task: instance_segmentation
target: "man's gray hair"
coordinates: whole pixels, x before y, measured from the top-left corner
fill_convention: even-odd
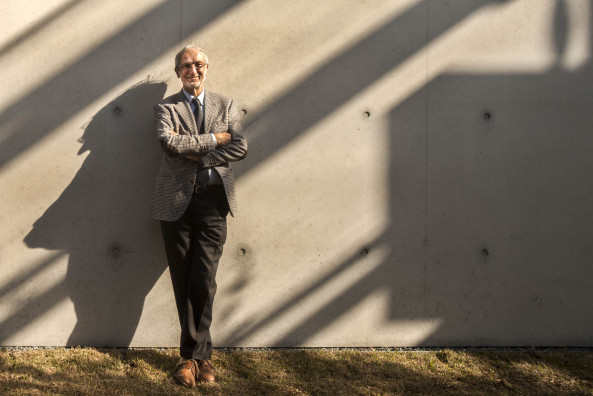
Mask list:
[[[202,53],[203,53],[206,60],[206,64],[208,64],[208,57],[204,51],[204,50],[197,46],[192,44],[188,45],[186,45],[183,49],[176,54],[175,59],[175,69],[178,69],[180,65],[179,64],[181,58],[186,51],[190,49],[196,49]]]

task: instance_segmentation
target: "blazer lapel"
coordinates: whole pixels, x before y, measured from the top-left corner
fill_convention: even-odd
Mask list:
[[[182,89],[178,95],[178,101],[175,107],[178,113],[180,118],[186,125],[191,134],[193,135],[197,134],[197,127],[194,115],[191,110],[191,107],[184,94]]]
[[[208,91],[205,91],[204,102],[204,107],[205,115],[204,113],[205,119],[204,117],[205,123],[204,122],[205,129],[204,133],[211,133],[211,128],[214,117],[216,110],[213,103],[212,102],[211,97]]]

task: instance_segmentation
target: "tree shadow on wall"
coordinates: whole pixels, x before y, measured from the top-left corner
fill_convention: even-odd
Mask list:
[[[369,255],[354,253],[331,271],[261,319],[246,323],[222,342],[226,345],[239,345],[283,319],[285,313],[304,303],[311,295],[323,294],[324,288],[349,269],[361,266],[382,247],[390,252],[380,264],[339,295],[325,301],[297,325],[273,341],[273,347],[301,346],[342,318],[377,291],[388,291],[387,323],[419,321],[423,338],[415,345],[433,346],[474,345],[591,345],[591,293],[587,282],[593,276],[588,253],[591,238],[593,188],[581,179],[592,166],[593,137],[587,130],[592,121],[589,109],[592,65],[590,60],[576,71],[564,70],[557,65],[542,73],[490,74],[442,74],[389,111],[389,199],[388,226],[384,234],[364,245]],[[349,88],[336,89],[327,96],[329,76],[342,64],[346,70],[360,70],[356,57],[341,57],[310,78],[304,87],[278,102],[280,115],[255,119],[255,123],[266,121],[276,130],[296,96],[323,98],[325,108],[312,109],[303,116],[306,126],[312,125],[343,102],[338,97]],[[369,65],[363,86],[352,85],[359,91],[408,57],[374,58],[371,51],[387,37],[403,37],[401,45],[392,38],[391,48],[402,48],[409,33],[395,21],[347,53],[370,54],[360,58]],[[435,38],[480,6],[495,2],[464,2],[450,15],[434,14],[444,8],[434,7],[428,38]],[[569,2],[558,0],[550,37],[559,59],[563,57],[571,27],[566,8]],[[271,145],[287,145],[287,135],[277,134]],[[396,332],[387,345],[404,345]],[[420,10],[412,9],[408,14],[424,18]],[[248,166],[262,159],[251,156]],[[287,129],[297,137],[298,126]],[[401,28],[403,35],[392,34]]]
[[[154,247],[162,245],[157,222],[149,220],[142,212],[152,185],[161,154],[154,138],[152,105],[162,98],[166,87],[164,83],[134,87],[103,108],[86,128],[84,150],[92,151],[70,186],[37,222],[25,241],[28,246],[57,250],[45,256],[37,265],[22,272],[0,291],[0,297],[16,292],[29,280],[55,264],[66,254],[70,255],[67,279],[21,303],[0,325],[0,343],[19,335],[26,326],[38,320],[58,304],[70,297],[74,302],[79,322],[68,344],[109,345],[127,345],[133,336],[142,307],[142,300],[165,268],[166,262],[161,252]],[[110,90],[127,80],[136,72],[206,27],[241,3],[233,0],[220,0],[215,2],[182,0],[174,2],[162,2],[91,48],[81,57],[73,60],[44,82],[43,89],[30,92],[24,89],[22,98],[14,101],[0,112],[0,168],[9,164],[65,122]],[[58,7],[0,48],[0,58],[7,60],[16,53],[22,62],[33,61],[24,49],[46,32],[45,28],[61,23],[61,18],[75,17],[78,5],[87,2],[72,0]],[[122,112],[112,112],[118,105]]]
[[[408,60],[478,10],[487,6],[505,3],[509,0],[477,0],[441,5],[441,13],[430,18],[430,29],[426,29],[431,1],[421,1],[383,24],[376,26],[375,30],[331,59],[291,90],[249,121],[250,155],[243,161],[239,162],[235,168],[239,177],[267,159],[272,154],[289,145],[305,131],[315,126],[339,108]],[[424,291],[422,266],[424,243],[424,167],[422,163],[411,170],[421,174],[413,177],[411,185],[401,184],[390,189],[389,227],[383,235],[373,239],[363,239],[358,246],[352,247],[352,254],[327,274],[307,286],[265,317],[244,323],[221,341],[223,345],[241,346],[250,338],[283,318],[286,312],[300,306],[311,294],[320,293],[335,279],[355,268],[361,268],[377,259],[374,253],[387,251],[387,258],[373,270],[360,277],[354,286],[332,300],[328,300],[293,329],[271,341],[273,347],[302,346],[377,291],[389,291],[390,320],[422,319],[424,315],[422,301]],[[399,218],[397,188],[413,189],[414,203],[419,205],[420,213],[405,213]],[[404,121],[415,116],[422,123],[413,133],[424,134],[425,105],[423,100],[402,116]],[[361,221],[343,212],[333,225],[338,231],[340,219],[345,224]],[[390,167],[391,179],[403,171],[398,163]],[[424,146],[411,148],[418,158],[424,158]],[[396,122],[390,131],[390,138],[402,129]],[[321,201],[326,190],[306,192],[319,195]],[[358,196],[364,192],[357,188],[351,195]],[[339,132],[339,139],[348,138],[346,133]],[[425,87],[418,93],[421,97],[427,93]],[[401,157],[410,159],[410,150]],[[395,337],[392,345],[402,345]],[[368,255],[359,252],[370,251]]]
[[[152,105],[162,99],[166,90],[165,82],[145,82],[132,87],[101,109],[86,126],[79,154],[90,151],[82,166],[70,184],[59,197],[35,223],[33,229],[25,238],[25,243],[31,248],[60,249],[69,255],[67,275],[53,297],[49,295],[41,303],[45,306],[58,303],[58,296],[71,297],[78,321],[66,345],[129,346],[138,325],[146,296],[166,268],[162,252],[157,223],[149,219],[145,213],[161,153],[155,141]],[[21,312],[9,324],[8,334],[14,334],[31,320],[44,312]]]
[[[183,0],[161,2],[140,18],[133,21],[116,34],[108,37],[83,56],[64,67],[53,77],[44,81],[42,90],[34,90],[11,104],[0,112],[0,167],[4,166],[16,158],[24,151],[38,143],[43,137],[60,126],[64,121],[81,111],[95,100],[125,81],[134,73],[189,38],[240,3],[234,0],[202,1],[192,1]],[[35,63],[37,55],[24,51],[23,45],[32,45],[36,30],[30,30],[0,49],[0,58],[12,51],[20,51],[21,58],[26,62]],[[51,25],[59,16],[71,13],[78,3],[72,2],[59,8],[59,12],[53,13],[42,20],[43,25]],[[76,35],[76,24],[72,28]]]

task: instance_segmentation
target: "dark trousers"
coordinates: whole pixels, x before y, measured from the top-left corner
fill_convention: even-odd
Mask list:
[[[215,278],[219,261],[227,235],[226,218],[229,210],[224,188],[220,186],[209,186],[202,195],[194,194],[186,211],[180,219],[171,222],[161,221],[161,226],[175,297],[181,327],[180,354],[183,358],[199,360],[212,357],[212,342],[210,332],[213,302],[217,287]]]

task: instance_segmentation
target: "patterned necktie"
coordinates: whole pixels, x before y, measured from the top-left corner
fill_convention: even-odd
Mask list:
[[[198,129],[198,134],[204,134],[204,116],[199,99],[193,98],[192,102],[195,106],[194,114],[196,122]],[[195,183],[198,187],[203,188],[208,184],[209,178],[209,169],[203,168],[201,165],[198,169],[195,181]]]
[[[194,114],[198,130],[198,134],[200,134],[204,133],[204,115],[201,106],[200,100],[197,98],[193,98],[192,102],[195,106]]]

